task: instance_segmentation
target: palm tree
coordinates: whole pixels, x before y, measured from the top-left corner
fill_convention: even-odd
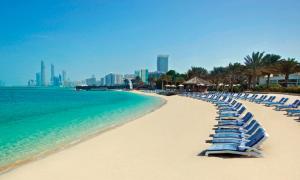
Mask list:
[[[246,74],[248,77],[248,88],[251,88],[251,84],[253,80],[253,84],[252,85],[254,88],[257,82],[257,78],[261,73],[260,68],[262,65],[262,61],[264,58],[264,52],[253,52],[251,56],[249,55],[248,55],[244,58],[245,62],[243,63],[246,65],[247,71],[246,69]]]
[[[233,92],[233,84],[241,83],[240,82],[241,76],[244,69],[244,66],[242,64],[238,63],[233,63],[235,64],[230,63],[226,69],[226,72],[228,80],[230,87],[230,91]]]
[[[276,71],[276,65],[279,61],[281,58],[281,56],[274,54],[268,54],[263,58],[262,63],[263,65],[261,69],[262,75],[267,75],[267,87],[269,87],[270,81],[270,75],[276,73],[277,69]]]
[[[289,58],[286,60],[284,59],[282,60],[277,63],[276,68],[278,72],[278,73],[283,74],[284,74],[285,78],[284,86],[286,87],[288,86],[289,76],[290,74],[294,74],[295,73],[300,72],[300,66],[298,62],[293,58]]]
[[[188,70],[187,75],[189,79],[194,77],[198,77],[203,78],[207,77],[208,73],[208,72],[205,68],[199,67],[190,67],[192,68]]]
[[[210,73],[210,80],[215,84],[216,84],[217,91],[219,88],[219,84],[223,82],[224,82],[225,72],[226,74],[226,68],[224,67],[214,67],[212,71]]]
[[[157,81],[157,78],[155,77],[149,77],[148,81],[149,81],[151,88],[153,88]]]
[[[162,90],[164,87],[164,83],[165,81],[167,85],[168,83],[172,82],[172,77],[169,75],[164,74],[162,75],[161,75],[159,79],[161,82],[161,86]]]

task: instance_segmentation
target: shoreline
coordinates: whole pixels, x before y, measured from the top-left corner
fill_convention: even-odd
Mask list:
[[[167,100],[161,96],[155,96],[153,97],[157,97],[161,98],[162,102],[161,104],[144,113],[140,114],[136,116],[112,125],[106,127],[98,130],[99,131],[89,134],[85,135],[85,136],[70,142],[62,144],[55,148],[50,150],[47,150],[38,154],[29,157],[15,162],[11,164],[0,167],[0,177],[7,173],[8,173],[27,164],[31,163],[35,161],[38,161],[52,155],[62,151],[66,150],[86,141],[87,141],[101,135],[102,134],[109,131],[125,125],[138,119],[146,115],[154,112],[164,106],[167,102]],[[129,93],[133,93],[148,96],[154,96],[153,95],[136,91],[126,91]]]
[[[21,180],[25,179],[36,180],[63,180],[67,179],[78,180],[86,179],[93,180],[103,179],[116,180],[122,179],[127,180],[180,180],[184,179],[195,180],[209,180],[213,179],[238,180],[243,176],[243,180],[264,179],[280,180],[285,179],[298,180],[300,176],[299,167],[300,162],[299,151],[300,145],[294,140],[300,138],[299,130],[300,124],[294,117],[286,117],[282,111],[274,111],[272,108],[246,101],[242,102],[267,131],[270,136],[261,148],[264,155],[262,158],[226,157],[212,156],[208,157],[198,155],[211,145],[205,142],[213,131],[212,129],[216,123],[215,118],[217,114],[215,106],[210,103],[180,96],[166,96],[167,103],[160,108],[120,127],[112,129],[95,137],[47,157],[27,164],[0,176],[0,180]],[[298,97],[289,95],[291,102]],[[277,95],[276,102],[281,96]]]

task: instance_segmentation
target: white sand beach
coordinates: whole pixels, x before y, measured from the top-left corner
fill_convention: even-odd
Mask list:
[[[248,111],[251,111],[267,131],[270,137],[264,142],[262,150],[264,154],[264,158],[218,157],[211,157],[199,156],[198,154],[209,146],[205,141],[209,139],[215,121],[216,111],[214,106],[210,103],[179,96],[164,97],[168,102],[159,109],[138,119],[119,127],[115,128],[74,146],[41,159],[24,165],[0,176],[4,180],[73,180],[101,180],[189,180],[220,179],[225,180],[242,179],[246,180],[261,179],[296,180],[300,179],[300,142],[300,122],[295,121],[293,117],[286,117],[283,112],[278,112],[264,106],[244,101]]]

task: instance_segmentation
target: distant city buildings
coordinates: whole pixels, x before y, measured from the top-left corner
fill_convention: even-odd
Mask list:
[[[65,86],[66,84],[67,78],[67,74],[65,70],[63,70],[62,73],[62,86]]]
[[[51,80],[50,78],[51,85],[52,85],[56,84],[54,83],[55,75],[54,65],[52,64],[51,64]]]
[[[101,78],[100,79],[100,84],[101,86],[105,86],[105,78],[103,77]]]
[[[36,84],[35,82],[36,86],[41,86],[41,73],[39,72],[37,73],[36,74]]]
[[[28,82],[28,86],[33,87],[31,86],[36,86],[36,84],[34,80],[29,80]]]
[[[158,55],[157,58],[157,71],[160,72],[164,73],[168,72],[168,60],[169,56],[167,55]]]
[[[44,61],[41,61],[41,75],[40,73],[41,77],[41,81],[40,85],[42,86],[46,86],[46,75],[44,74],[46,74],[45,70],[45,66]]]
[[[123,75],[119,74],[109,73],[111,74],[107,74],[105,77],[105,85],[108,86],[120,85],[124,83]]]
[[[86,84],[89,86],[96,86],[97,84],[97,82],[95,76],[91,76],[93,77],[86,79]]]
[[[124,79],[130,79],[128,80],[134,79],[138,76],[135,74],[125,74],[124,77]]]
[[[67,74],[65,70],[61,71],[63,72],[57,76],[55,74],[55,67],[52,63],[51,65],[50,72],[50,83],[47,83],[46,76],[46,66],[44,62],[45,61],[41,61],[40,72],[37,72],[35,75],[35,81],[33,80],[29,80],[27,84],[29,85],[27,86],[47,86],[62,87],[66,87],[75,84],[77,84],[77,82],[69,82],[67,79]]]
[[[141,73],[141,79],[143,83],[148,84],[148,78],[149,76],[148,69],[142,69],[140,75]]]
[[[35,76],[35,80],[30,79],[28,82],[28,86],[42,86],[65,87],[73,87],[77,85],[100,86],[112,86],[123,85],[125,80],[129,80],[130,81],[136,79],[138,76],[143,84],[148,85],[149,83],[149,78],[155,78],[157,79],[168,71],[168,61],[169,55],[157,55],[157,71],[149,72],[148,68],[138,70],[134,71],[134,74],[125,74],[125,75],[114,73],[110,73],[101,78],[97,82],[97,77],[93,76],[82,81],[76,81],[72,82],[69,80],[67,80],[67,73],[64,69],[60,74],[55,75],[55,68],[54,64],[51,64],[50,73],[50,77],[47,81],[46,68],[46,66],[44,62],[45,61],[41,61],[40,72],[37,72]],[[50,79],[50,84],[49,82]]]

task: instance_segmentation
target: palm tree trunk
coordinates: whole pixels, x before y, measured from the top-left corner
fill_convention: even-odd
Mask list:
[[[285,87],[288,87],[289,74],[285,74]]]
[[[267,74],[267,88],[269,88],[270,80],[270,74]]]
[[[248,76],[248,89],[251,89],[252,77],[253,76]]]

